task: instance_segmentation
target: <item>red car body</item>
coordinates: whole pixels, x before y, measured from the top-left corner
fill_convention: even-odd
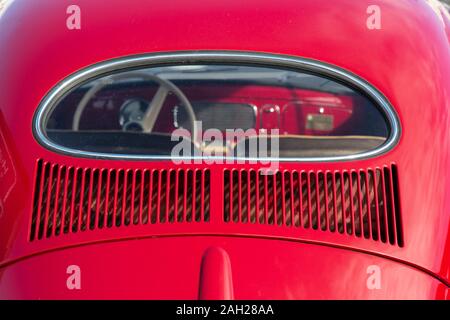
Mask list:
[[[106,1],[78,0],[76,4],[81,8],[81,30],[66,29],[67,2],[48,0],[33,1],[15,0],[0,19],[0,298],[7,299],[380,299],[448,299],[450,294],[450,21],[448,13],[434,1],[379,0],[382,26],[378,31],[366,28],[370,0],[318,0],[242,1],[232,0],[206,3],[199,1]],[[371,175],[381,171],[383,178],[397,185],[387,197],[396,197],[393,237],[362,236],[328,230],[262,223],[226,222],[224,217],[229,171],[250,174],[259,168],[257,164],[197,164],[176,166],[169,160],[149,161],[83,158],[51,151],[38,143],[33,133],[33,119],[42,100],[61,81],[77,71],[100,62],[138,55],[180,52],[198,54],[210,52],[240,52],[304,58],[340,68],[363,79],[379,90],[395,109],[401,126],[401,136],[393,149],[374,157],[343,161],[282,162],[279,169],[284,179],[301,176],[320,178],[332,173],[351,176],[355,171]],[[136,187],[138,174],[157,171],[169,176],[182,170],[198,172],[200,178],[211,177],[210,189],[201,188],[201,203],[209,201],[209,221],[139,224],[109,228],[97,228],[53,236],[33,238],[31,229],[37,171],[47,169],[56,175],[72,168],[86,179],[96,172],[125,172]],[[80,267],[82,288],[73,291],[67,287],[68,269],[72,264]],[[367,285],[374,265],[380,272],[380,286],[374,289]],[[64,187],[59,185],[45,194],[50,197]],[[51,213],[42,209],[47,219]]]

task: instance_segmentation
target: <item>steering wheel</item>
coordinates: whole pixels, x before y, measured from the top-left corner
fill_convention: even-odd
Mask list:
[[[159,77],[154,75],[138,72],[133,72],[121,74],[113,75],[103,78],[95,85],[87,91],[79,103],[75,111],[72,124],[72,131],[79,131],[80,120],[83,113],[90,100],[101,90],[107,86],[112,84],[116,81],[132,78],[140,78],[150,82],[157,82],[159,87],[142,118],[141,120],[133,120],[140,125],[145,133],[152,133],[156,121],[169,92],[173,92],[179,99],[186,110],[190,120],[192,131],[191,133],[193,142],[196,143],[197,139],[197,129],[195,113],[191,104],[183,92],[178,87],[168,80]]]

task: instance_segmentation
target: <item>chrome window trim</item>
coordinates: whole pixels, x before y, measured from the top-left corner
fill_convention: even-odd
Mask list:
[[[294,162],[326,162],[345,161],[370,158],[386,153],[396,145],[401,135],[401,126],[396,112],[387,99],[379,90],[360,77],[338,67],[320,61],[286,55],[233,51],[180,51],[176,52],[160,53],[124,57],[106,61],[89,66],[69,76],[56,85],[41,102],[34,116],[33,123],[33,133],[36,139],[42,146],[55,152],[78,157],[84,157],[102,159],[147,160],[189,160],[202,159],[206,157],[186,157],[154,156],[101,153],[78,150],[61,146],[51,141],[45,133],[45,121],[50,113],[65,94],[80,84],[97,77],[140,67],[147,67],[180,64],[222,63],[254,65],[263,67],[286,68],[301,72],[309,72],[316,75],[331,78],[355,87],[373,100],[378,107],[380,107],[390,126],[390,134],[386,142],[378,148],[365,152],[346,156],[294,158],[248,158],[218,157],[218,159],[233,161],[271,161]]]

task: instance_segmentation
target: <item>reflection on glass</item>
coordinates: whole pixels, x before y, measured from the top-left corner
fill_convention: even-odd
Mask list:
[[[170,156],[173,149],[178,142],[171,138],[172,133],[178,129],[183,129],[193,148],[202,153],[211,146],[203,139],[207,131],[214,130],[223,134],[223,144],[214,150],[215,155],[230,157],[248,157],[247,145],[276,130],[279,141],[279,157],[284,158],[327,157],[357,154],[378,148],[388,139],[390,129],[380,109],[368,98],[356,90],[326,78],[301,72],[263,67],[224,65],[185,65],[148,68],[118,73],[85,83],[65,95],[44,120],[45,133],[50,140],[62,146],[77,150],[111,154],[123,154],[153,156]],[[240,132],[227,139],[227,131]]]

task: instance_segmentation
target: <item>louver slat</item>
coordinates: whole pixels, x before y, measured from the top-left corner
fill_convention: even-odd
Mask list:
[[[398,189],[398,175],[396,165],[387,167],[355,171],[329,172],[303,172],[291,171],[277,172],[272,175],[264,175],[262,171],[246,170],[224,170],[224,221],[228,223],[253,223],[266,224],[334,232],[387,243],[394,245],[403,246],[403,240]],[[246,210],[250,206],[255,209]]]
[[[210,170],[152,170],[142,169],[130,170],[116,169],[78,168],[64,166],[38,160],[36,168],[35,189],[29,239],[31,241],[58,236],[64,234],[82,232],[104,228],[161,223],[190,222],[208,222],[210,218]]]

